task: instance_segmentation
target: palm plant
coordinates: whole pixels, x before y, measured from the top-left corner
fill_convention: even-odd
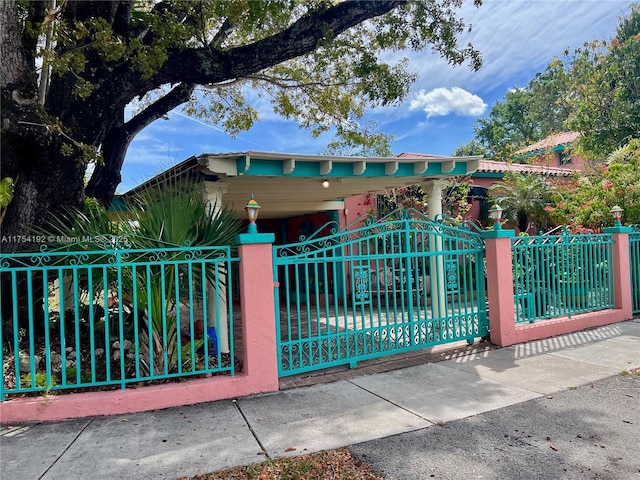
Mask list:
[[[497,183],[488,189],[493,202],[499,204],[504,210],[503,214],[504,218],[514,223],[521,232],[527,232],[530,221],[539,229],[546,229],[550,223],[550,217],[545,208],[551,201],[553,191],[546,178],[538,175],[523,175],[507,173],[503,181]]]
[[[161,189],[146,192],[129,204],[135,232],[131,239],[136,249],[156,250],[172,246],[215,246],[234,245],[234,236],[241,231],[242,222],[232,217],[231,210],[207,203],[203,196],[201,185],[195,182],[171,182]],[[202,289],[192,287],[196,285],[203,285],[208,279],[216,277],[221,281],[221,296],[226,289],[227,272],[222,264],[208,263],[203,268],[189,268],[188,263],[165,263],[160,267],[147,272],[137,271],[135,280],[132,270],[127,270],[123,282],[128,292],[136,291],[134,308],[145,312],[143,318],[147,324],[142,336],[141,351],[143,358],[149,359],[148,372],[171,372],[177,370],[180,354],[179,329],[177,312],[180,307],[180,297],[192,289],[191,299],[198,300],[202,298]],[[180,280],[188,278],[188,283]]]
[[[181,247],[234,246],[234,236],[241,231],[242,221],[234,218],[230,209],[212,205],[206,201],[201,184],[194,180],[171,180],[157,189],[145,191],[127,203],[128,209],[127,215],[120,215],[114,220],[100,207],[91,205],[83,211],[69,210],[59,217],[52,219],[46,232],[50,235],[77,238],[100,238],[108,241],[97,243],[74,242],[63,246],[67,250],[108,250],[125,246],[131,265],[146,264],[146,268],[131,266],[121,268],[117,277],[111,272],[101,269],[78,271],[78,284],[83,291],[91,290],[94,300],[102,298],[106,308],[107,288],[112,292],[120,292],[119,305],[128,312],[126,330],[132,335],[138,335],[137,350],[140,360],[142,374],[172,373],[179,370],[178,360],[186,355],[181,355],[179,315],[181,297],[188,296],[190,300],[197,301],[203,297],[203,288],[194,288],[194,284],[203,286],[213,278],[217,279],[221,296],[227,290],[223,280],[228,277],[223,262],[203,262],[201,266],[190,264],[186,261],[194,249],[181,251]],[[189,341],[197,342],[192,332]],[[105,283],[105,274],[110,280]],[[170,261],[160,261],[164,257]]]

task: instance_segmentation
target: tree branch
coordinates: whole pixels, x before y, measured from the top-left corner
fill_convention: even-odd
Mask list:
[[[219,48],[221,45],[228,37],[235,27],[228,17],[223,23],[218,31],[214,36],[213,40],[209,44],[210,47],[215,48]]]
[[[175,49],[169,52],[169,58],[154,79],[160,84],[176,82],[181,80],[199,84],[216,83],[252,74],[272,66],[306,54],[316,49],[321,42],[331,40],[346,30],[367,20],[387,13],[407,2],[403,0],[391,0],[365,1],[345,2],[333,7],[315,10],[301,18],[288,28],[279,33],[248,45],[234,48],[227,51],[212,51],[207,48]]]
[[[161,117],[176,107],[184,103],[189,99],[195,88],[195,84],[191,84],[181,83],[175,87],[168,93],[150,105],[118,128],[134,135],[154,121]]]
[[[126,150],[136,134],[154,121],[188,100],[193,92],[196,84],[186,84],[182,83],[173,88],[170,92],[150,105],[127,122],[121,125],[111,128],[106,135],[103,144],[103,163],[97,165],[85,190],[86,195],[94,197],[107,207],[110,203],[114,193],[121,180],[121,170]]]

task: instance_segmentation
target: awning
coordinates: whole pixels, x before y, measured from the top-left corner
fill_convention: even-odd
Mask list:
[[[422,183],[426,181],[470,174],[477,170],[482,156],[459,157],[411,156],[407,154],[395,157],[344,157],[248,151],[222,154],[203,154],[197,157],[197,162],[207,181],[221,184],[224,204],[232,206],[239,216],[245,217],[244,208],[252,193],[261,206],[260,218],[279,218],[331,210],[343,209],[343,199],[360,194],[380,191],[390,188]]]

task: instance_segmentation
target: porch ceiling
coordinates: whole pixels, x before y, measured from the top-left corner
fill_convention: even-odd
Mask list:
[[[469,174],[477,170],[481,157],[409,157],[379,157],[371,158],[322,156],[250,151],[224,154],[203,154],[196,158],[209,182],[224,182],[223,202],[232,207],[238,217],[245,217],[244,207],[252,194],[261,206],[260,218],[280,218],[343,208],[343,199],[355,195],[424,182],[429,180]],[[329,182],[329,188],[322,187],[325,180]]]

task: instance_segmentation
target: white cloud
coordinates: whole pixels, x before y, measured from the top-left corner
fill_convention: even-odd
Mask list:
[[[617,18],[628,10],[628,0],[591,1],[563,0],[531,1],[512,1],[486,0],[480,8],[473,7],[473,2],[465,2],[459,16],[474,27],[471,32],[462,35],[460,45],[470,42],[482,53],[483,67],[475,73],[465,64],[454,68],[438,55],[427,50],[419,52],[406,51],[396,53],[397,57],[406,56],[410,59],[410,68],[420,76],[415,88],[429,90],[439,86],[455,85],[478,92],[483,92],[494,88],[503,82],[513,82],[511,86],[526,84],[535,72],[542,71],[555,56],[561,57],[566,47],[572,50],[585,42],[597,39],[607,39],[614,35]]]
[[[449,88],[435,88],[427,93],[425,90],[420,90],[410,102],[410,110],[422,109],[427,114],[427,118],[452,114],[467,116],[478,116],[483,114],[487,108],[487,104],[478,96],[458,87],[453,87]]]
[[[485,0],[480,8],[473,7],[473,2],[464,2],[460,15],[467,23],[473,25],[472,32],[462,34],[460,45],[464,47],[469,41],[482,53],[483,67],[475,73],[467,65],[453,66],[449,64],[436,53],[428,50],[390,52],[384,53],[383,60],[394,63],[405,57],[409,59],[409,69],[420,76],[410,92],[410,99],[422,90],[427,92],[441,87],[450,88],[455,86],[475,93],[490,105],[504,94],[506,89],[525,86],[537,72],[543,71],[554,57],[561,57],[566,48],[572,50],[587,41],[598,39],[607,39],[613,36],[618,17],[628,11],[628,0],[589,1],[579,0],[533,0],[521,1]],[[409,119],[415,126],[417,110],[412,111],[409,100],[398,107],[379,107],[368,112],[382,128]]]
[[[484,64],[478,72],[474,72],[465,65],[454,67],[428,49],[417,52],[410,50],[384,53],[384,59],[390,62],[399,61],[406,56],[409,60],[409,69],[420,77],[401,106],[377,107],[368,111],[362,122],[372,118],[387,133],[395,134],[394,151],[420,151],[432,153],[450,154],[456,146],[472,137],[472,124],[475,116],[487,114],[488,108],[478,113],[484,103],[491,104],[510,88],[525,86],[535,73],[543,70],[554,56],[561,56],[565,48],[573,49],[586,41],[613,36],[618,16],[628,11],[629,0],[517,0],[485,0],[480,8],[473,7],[473,2],[465,2],[459,15],[474,26],[472,32],[463,34],[460,45],[470,42],[482,53]],[[258,150],[300,153],[319,153],[332,135],[327,134],[315,139],[306,131],[275,113],[267,93],[261,94],[247,87],[243,92],[247,100],[259,113],[261,121],[250,130],[233,139],[215,127],[199,125],[199,121],[176,115],[180,108],[169,114],[170,121],[157,121],[136,137],[127,156],[123,176],[126,180],[139,182],[158,172],[160,168],[200,153]],[[473,115],[464,117],[447,117],[446,114]],[[131,104],[126,113],[131,115],[135,105]]]

